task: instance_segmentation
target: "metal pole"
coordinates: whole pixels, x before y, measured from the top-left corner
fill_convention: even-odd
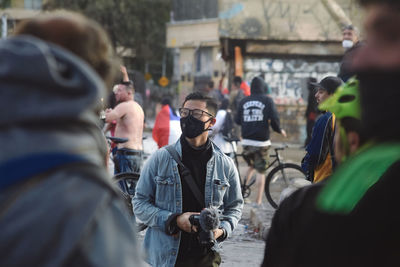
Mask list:
[[[164,52],[162,63],[162,76],[164,77],[166,74],[166,52]]]
[[[7,36],[8,27],[7,24],[7,14],[2,14],[1,21],[2,19],[2,35],[1,35],[4,40]]]

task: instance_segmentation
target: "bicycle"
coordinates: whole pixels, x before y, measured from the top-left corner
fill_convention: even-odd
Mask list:
[[[275,153],[270,155],[270,157],[275,159],[269,163],[267,170],[271,169],[268,173],[266,177],[265,187],[264,189],[266,197],[271,206],[276,209],[280,201],[282,192],[287,188],[291,188],[297,179],[306,179],[306,175],[300,166],[296,164],[292,163],[285,163],[282,158],[279,154],[279,151],[284,150],[289,147],[286,145],[282,145],[284,146],[274,148]],[[242,179],[239,169],[238,156],[243,156],[243,154],[238,154],[235,152],[233,152],[233,158],[239,173],[239,177],[241,185],[242,194],[243,198],[248,198],[251,193],[251,186],[256,182],[255,175],[251,175],[251,179],[247,176]],[[227,141],[232,143],[233,142],[238,142],[240,139],[228,139]]]
[[[118,173],[114,175],[112,179],[113,183],[118,184],[117,187],[127,206],[130,214],[136,222],[138,232],[142,231],[147,228],[147,225],[139,221],[136,221],[133,211],[132,199],[135,194],[135,189],[138,181],[140,177],[140,173],[122,172],[123,173]],[[126,138],[121,138],[106,136],[109,141],[118,144],[124,143],[129,140]]]

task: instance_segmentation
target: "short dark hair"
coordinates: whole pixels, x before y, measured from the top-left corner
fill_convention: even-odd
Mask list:
[[[236,86],[240,86],[242,82],[242,78],[239,76],[235,76],[233,80],[233,82]]]
[[[187,95],[182,105],[182,108],[188,100],[198,100],[202,101],[206,103],[206,107],[211,114],[212,114],[215,118],[218,107],[217,103],[214,98],[207,96],[202,93],[197,91],[198,92],[189,93],[191,94]]]
[[[214,81],[210,80],[212,81],[210,81],[207,83],[208,87],[213,89],[214,87]]]
[[[342,31],[347,30],[355,30],[354,26],[350,24],[349,25],[345,25],[342,29]]]

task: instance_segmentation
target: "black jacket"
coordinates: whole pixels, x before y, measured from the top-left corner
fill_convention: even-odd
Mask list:
[[[398,211],[398,199],[400,184],[399,174],[400,170],[400,161],[396,161],[384,174],[376,184],[372,186],[350,214],[344,214],[330,213],[317,210],[316,205],[316,198],[326,185],[327,180],[298,190],[285,200],[281,204],[274,216],[266,243],[265,256],[262,266],[274,267],[281,266],[305,266],[309,267],[316,266],[400,266],[400,260],[398,256],[400,235],[400,216]]]
[[[239,104],[238,111],[235,118],[235,122],[241,126],[243,139],[247,139],[259,141],[266,141],[270,139],[269,122],[270,121],[272,129],[279,133],[281,132],[280,123],[278,115],[273,100],[264,93],[265,87],[264,89],[265,83],[259,78],[252,80],[251,89],[251,95],[241,100]]]

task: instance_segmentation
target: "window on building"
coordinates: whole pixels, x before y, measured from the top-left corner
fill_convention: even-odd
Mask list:
[[[197,50],[196,55],[196,65],[195,72],[196,76],[212,76],[213,70],[212,49],[211,47],[201,47]]]
[[[11,7],[11,0],[0,0],[0,8],[7,8]]]
[[[214,18],[218,18],[218,0],[172,0],[172,8],[173,20],[177,21],[192,20],[207,19]]]
[[[24,5],[25,9],[34,9],[36,10],[41,9],[42,5],[42,0],[24,0]]]

